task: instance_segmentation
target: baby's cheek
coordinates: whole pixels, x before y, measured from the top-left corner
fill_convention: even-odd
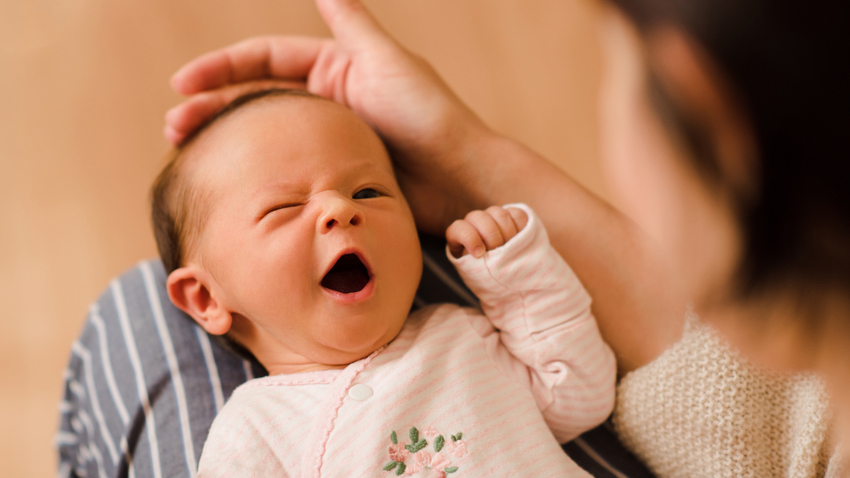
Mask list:
[[[402,297],[410,297],[411,301],[416,289],[421,275],[422,263],[421,248],[416,230],[411,221],[410,228],[399,228],[393,236],[391,258],[388,264],[393,270],[393,274]],[[390,251],[385,251],[389,257]]]

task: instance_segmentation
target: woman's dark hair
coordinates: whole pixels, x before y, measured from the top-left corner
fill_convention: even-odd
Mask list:
[[[758,193],[752,200],[738,205],[744,240],[744,254],[739,270],[736,292],[743,298],[774,290],[795,291],[803,306],[817,307],[814,291],[829,290],[847,295],[850,290],[850,113],[850,8],[848,2],[832,0],[791,1],[787,0],[614,0],[645,33],[660,25],[681,28],[708,54],[740,99],[752,125],[759,154],[757,167]],[[700,171],[719,174],[717,158],[706,157],[704,144],[691,143]]]

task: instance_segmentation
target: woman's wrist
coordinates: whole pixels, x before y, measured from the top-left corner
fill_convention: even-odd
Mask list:
[[[388,142],[388,147],[394,159],[398,180],[404,191],[420,229],[436,235],[443,235],[450,224],[475,209],[483,209],[494,204],[487,201],[490,170],[489,145],[500,140],[501,136],[489,128],[476,116],[462,105],[457,103],[451,106],[454,111],[444,114],[441,126],[431,126],[428,138],[420,138],[419,144],[406,144],[396,147],[392,142]]]

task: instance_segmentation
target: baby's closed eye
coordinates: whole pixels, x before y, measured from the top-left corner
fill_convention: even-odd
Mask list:
[[[259,217],[259,221],[263,219],[269,215],[278,211],[294,208],[305,205],[301,202],[286,202],[277,204],[276,204],[263,211]]]

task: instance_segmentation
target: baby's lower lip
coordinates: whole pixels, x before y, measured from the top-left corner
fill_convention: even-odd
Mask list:
[[[345,304],[353,304],[367,300],[374,293],[374,276],[369,279],[367,284],[359,291],[350,293],[344,293],[324,287],[320,287],[336,301]]]

